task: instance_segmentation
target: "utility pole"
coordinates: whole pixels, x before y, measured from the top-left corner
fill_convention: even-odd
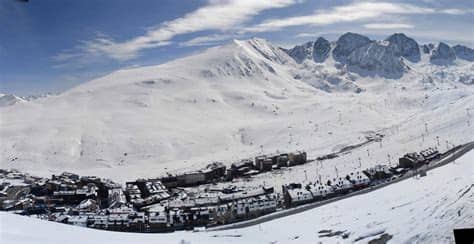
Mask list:
[[[470,127],[470,120],[471,116],[470,112],[470,108],[466,108],[467,122],[467,126]]]
[[[316,162],[316,175],[319,175],[318,168],[318,162]]]

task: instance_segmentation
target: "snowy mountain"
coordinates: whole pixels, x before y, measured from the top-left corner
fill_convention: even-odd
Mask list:
[[[396,34],[384,41],[373,41],[366,37],[348,32],[333,44],[322,38],[289,50],[281,49],[262,39],[237,40],[225,45],[208,49],[204,52],[160,65],[120,70],[81,85],[58,95],[0,108],[0,168],[14,168],[41,175],[48,175],[66,170],[86,175],[101,175],[120,180],[159,176],[165,172],[198,168],[211,161],[222,161],[226,163],[263,153],[304,149],[312,157],[336,150],[346,145],[359,143],[368,135],[377,131],[385,134],[388,147],[370,146],[355,152],[350,158],[340,157],[341,171],[350,169],[351,158],[360,157],[367,166],[392,155],[432,145],[438,140],[460,143],[472,140],[470,122],[466,109],[474,107],[473,64],[463,59],[455,59],[447,66],[434,65],[430,62],[432,55],[446,60],[452,56],[440,45],[420,54],[420,60],[415,63],[417,55],[411,38]],[[370,156],[365,150],[371,150]]]
[[[404,61],[405,59],[411,63],[419,63],[422,59],[422,53],[428,54],[431,64],[442,66],[454,64],[457,55],[461,59],[471,62],[474,60],[474,50],[464,46],[458,45],[452,47],[442,42],[436,45],[432,44],[425,44],[421,48],[415,40],[402,33],[396,33],[388,37],[384,41],[370,40],[369,38],[359,34],[348,32],[341,36],[336,42],[332,44],[334,47],[331,54],[331,45],[325,38],[319,37],[316,42],[308,42],[300,46],[296,46],[286,51],[297,63],[301,63],[307,60],[313,60],[317,63],[323,62],[332,54],[336,66],[344,66],[352,72],[362,76],[376,76],[395,79],[401,78],[410,68]]]
[[[35,100],[47,98],[48,97],[53,95],[55,94],[49,93],[37,95],[22,96],[18,96],[11,94],[4,94],[0,93],[0,107],[10,106],[19,103],[23,103]]]
[[[17,96],[10,94],[0,94],[0,107],[10,106],[13,105],[17,103],[25,102],[25,100]]]

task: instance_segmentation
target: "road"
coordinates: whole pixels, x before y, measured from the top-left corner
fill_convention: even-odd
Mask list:
[[[410,171],[401,177],[395,179],[384,183],[347,194],[343,196],[335,197],[327,200],[315,202],[284,210],[277,211],[257,218],[225,225],[207,228],[206,231],[213,231],[234,229],[247,227],[256,225],[276,219],[299,213],[315,208],[337,201],[347,198],[362,194],[365,194],[412,177],[418,175],[418,172],[423,171],[428,171],[442,166],[452,162],[471,150],[474,149],[474,142],[470,142],[463,145],[458,149],[437,161],[424,166],[415,171]]]

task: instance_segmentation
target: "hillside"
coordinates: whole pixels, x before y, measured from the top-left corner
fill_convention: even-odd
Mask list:
[[[424,46],[419,46],[419,61],[400,50],[386,49],[383,42],[362,39],[359,47],[343,47],[337,43],[318,43],[317,50],[324,56],[314,60],[304,59],[298,60],[263,39],[254,39],[243,41],[234,41],[226,45],[209,49],[202,53],[159,65],[117,71],[57,95],[0,108],[0,168],[14,168],[41,175],[48,175],[66,170],[84,174],[106,176],[120,181],[141,177],[161,175],[165,172],[200,167],[211,161],[224,161],[229,164],[234,160],[270,152],[303,149],[312,157],[363,141],[365,136],[377,132],[385,134],[383,145],[372,144],[336,161],[343,168],[351,169],[354,158],[360,157],[365,166],[387,159],[387,154],[394,155],[435,145],[443,147],[472,140],[473,128],[469,121],[473,112],[466,109],[474,108],[473,63],[461,58],[451,58],[450,49],[440,44],[424,51]],[[379,60],[389,60],[400,64],[397,70],[388,70],[378,64]],[[462,54],[469,52],[463,49]]]

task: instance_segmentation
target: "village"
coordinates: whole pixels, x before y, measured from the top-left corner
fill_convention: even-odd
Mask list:
[[[378,165],[342,176],[314,179],[310,182],[288,182],[279,189],[265,186],[239,187],[231,184],[234,179],[248,177],[283,168],[294,167],[326,159],[309,160],[306,152],[300,151],[258,156],[252,159],[244,159],[234,163],[229,168],[219,162],[213,162],[200,170],[178,174],[167,174],[161,177],[150,179],[138,179],[134,181],[126,182],[124,186],[110,180],[93,176],[81,176],[67,172],[47,178],[36,177],[14,170],[0,170],[0,210],[73,225],[113,231],[158,233],[179,230],[197,230],[257,218],[273,212],[283,211],[302,205],[335,198],[383,184],[388,184],[410,172],[423,174],[422,168],[428,165],[435,165],[438,159],[446,157],[462,146],[457,146],[441,154],[436,148],[429,148],[420,152],[410,152],[401,157],[397,166]],[[206,184],[214,184],[218,182],[227,183],[226,187],[207,188],[201,192],[197,187]]]

